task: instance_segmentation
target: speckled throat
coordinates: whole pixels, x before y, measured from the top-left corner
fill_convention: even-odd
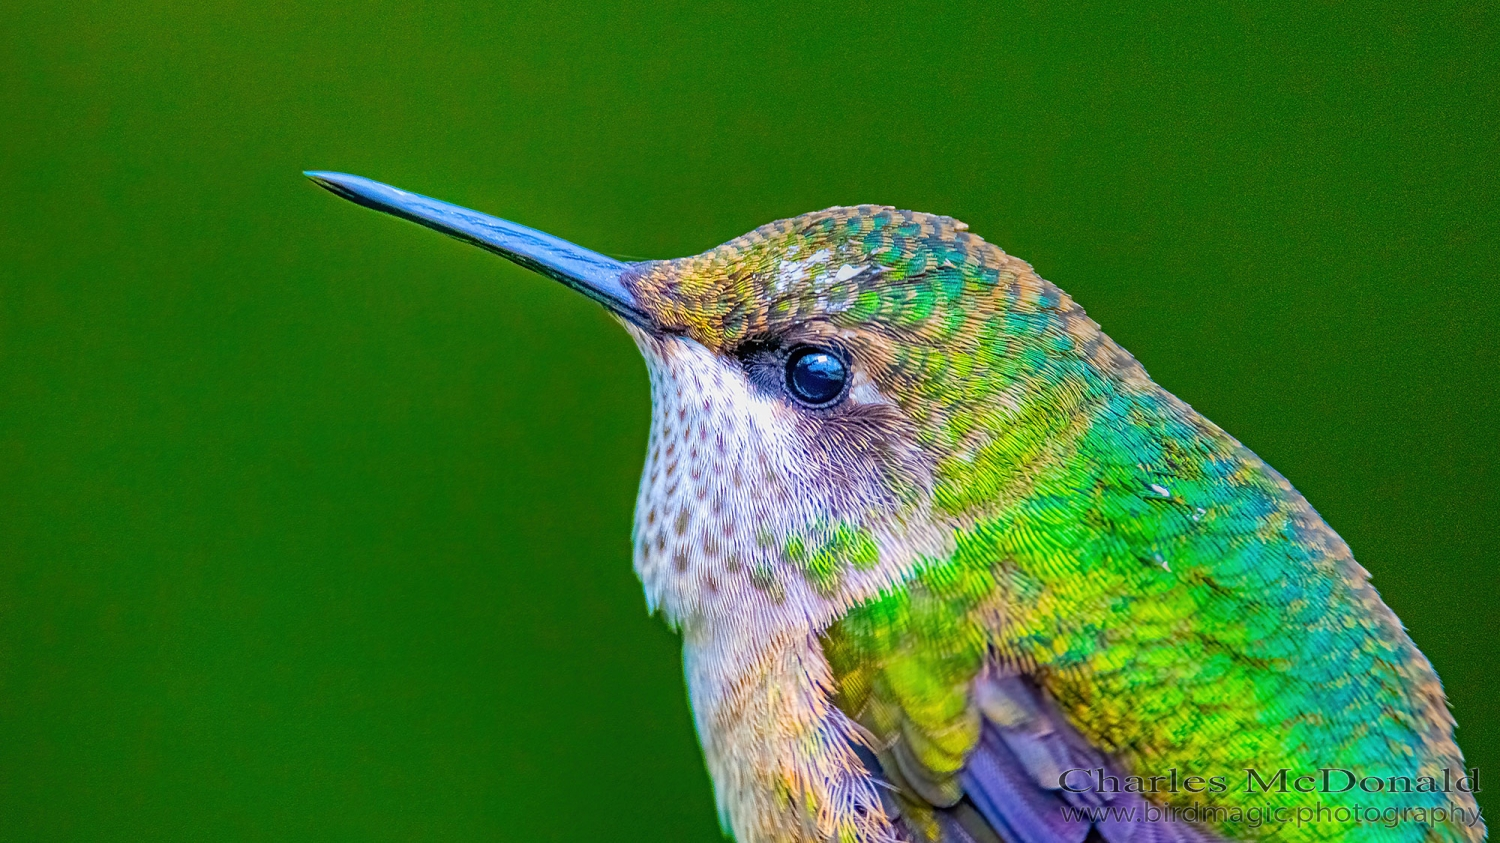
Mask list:
[[[1485,832],[1471,793],[1416,789],[1387,794],[1393,807],[1431,819],[1393,824],[1261,822],[1234,814],[1258,803],[1240,791],[1083,796],[1063,790],[1058,771],[1070,764],[1149,776],[1170,769],[1216,774],[1339,767],[1420,785],[1465,772],[1439,680],[1343,542],[1288,482],[1233,438],[1161,388],[1060,290],[950,218],[874,206],[833,208],[770,224],[697,257],[628,265],[527,228],[348,175],[314,174],[319,183],[346,197],[488,248],[593,297],[626,322],[651,371],[654,420],[635,524],[635,565],[651,605],[682,632],[688,689],[724,825],[742,843],[822,840],[1074,843],[1092,834],[1108,843],[1139,841],[1480,841]],[[1067,818],[1064,807],[1142,805],[1174,808],[1200,803],[1220,812],[1186,823]],[[837,400],[810,403],[791,390],[793,363],[809,347],[838,365]],[[1363,794],[1322,794],[1329,807],[1349,809]]]

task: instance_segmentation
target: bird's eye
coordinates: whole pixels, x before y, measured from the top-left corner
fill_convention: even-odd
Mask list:
[[[842,358],[830,351],[814,347],[805,347],[794,350],[786,360],[786,385],[791,394],[800,401],[813,406],[826,406],[841,397],[848,379],[848,368]]]

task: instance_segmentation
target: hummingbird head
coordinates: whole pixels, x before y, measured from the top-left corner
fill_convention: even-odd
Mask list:
[[[651,605],[688,633],[710,635],[727,626],[765,633],[825,621],[899,579],[915,565],[952,554],[956,532],[1026,494],[1025,481],[1079,423],[1087,403],[1119,384],[1146,377],[1134,360],[1105,337],[1066,294],[952,218],[876,206],[836,207],[767,225],[698,256],[625,264],[527,228],[349,175],[316,173],[309,176],[344,198],[411,220],[481,246],[564,283],[606,305],[625,325],[647,360],[654,416],[634,526],[635,565]]]

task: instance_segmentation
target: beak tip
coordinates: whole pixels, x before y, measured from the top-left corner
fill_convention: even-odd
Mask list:
[[[409,212],[413,205],[432,206],[434,201],[367,178],[340,172],[309,170],[302,173],[315,184],[341,198],[371,209],[407,218],[425,225],[430,224]]]
[[[309,170],[302,173],[315,184],[350,202],[422,225],[500,255],[528,269],[557,280],[602,303],[617,314],[642,327],[650,326],[650,320],[621,281],[629,265],[540,231],[361,177],[343,173]]]
[[[359,190],[367,183],[371,185],[377,184],[359,177],[343,173],[327,171],[308,170],[303,171],[303,175],[320,187],[342,197],[351,199],[365,191]]]

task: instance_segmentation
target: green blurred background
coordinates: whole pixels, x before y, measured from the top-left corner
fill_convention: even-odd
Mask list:
[[[334,199],[298,175],[306,167],[346,170],[522,221],[618,256],[668,257],[697,252],[772,219],[840,203],[875,202],[955,215],[1069,290],[1155,377],[1279,467],[1340,531],[1446,680],[1467,755],[1500,788],[1500,670],[1497,666],[1497,268],[1500,264],[1500,28],[1493,4],[1208,3],[1195,10],[1142,5],[1090,10],[1064,3],[702,5],[432,2],[116,3],[11,0],[0,36],[0,832],[4,840],[714,840],[719,836],[681,685],[676,638],[647,614],[629,566],[630,513],[649,420],[645,371],[625,333],[584,299],[476,250]]]

